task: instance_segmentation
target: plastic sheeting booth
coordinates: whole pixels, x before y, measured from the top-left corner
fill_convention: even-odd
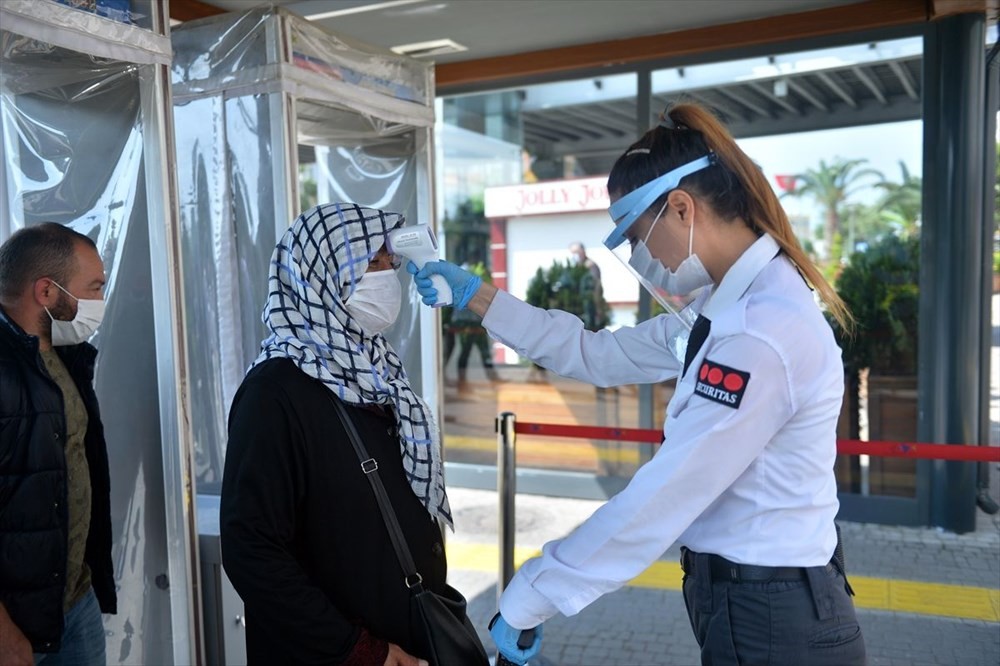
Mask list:
[[[408,224],[433,223],[431,152],[434,114],[432,69],[421,62],[326,31],[285,10],[267,7],[185,23],[173,29],[173,88],[187,337],[190,356],[191,417],[195,444],[200,549],[205,591],[207,663],[239,663],[242,659],[242,609],[219,563],[218,502],[227,438],[227,416],[233,398],[266,333],[260,318],[266,298],[269,263],[276,241],[300,212],[298,155],[314,156],[318,203],[348,201],[405,214]],[[404,297],[399,319],[385,334],[401,358],[413,385],[440,417],[437,314],[420,304],[408,273],[403,272]]]
[[[229,405],[265,333],[261,320],[270,258],[277,240],[299,213],[298,151],[315,153],[319,202],[348,201],[405,214],[408,224],[432,222],[430,153],[433,118],[432,69],[423,63],[331,33],[284,9],[265,7],[181,24],[173,30],[173,90],[188,337],[191,357],[191,385],[199,493],[213,490],[221,480]],[[387,332],[416,389],[436,408],[438,403],[434,313],[418,305],[407,273],[403,272],[404,302],[398,323]]]
[[[165,4],[154,0],[133,0],[119,21],[45,0],[3,0],[0,4],[0,113],[2,120],[2,158],[0,162],[0,242],[20,228],[47,221],[65,224],[95,241],[105,263],[107,309],[104,322],[91,341],[99,350],[95,381],[107,438],[110,467],[114,565],[118,592],[118,614],[105,616],[108,662],[115,664],[196,663],[198,614],[191,487],[191,439],[187,431],[182,383],[185,366],[181,314],[175,307],[180,281],[176,273],[176,210],[171,189],[170,117],[168,68],[171,58]]]

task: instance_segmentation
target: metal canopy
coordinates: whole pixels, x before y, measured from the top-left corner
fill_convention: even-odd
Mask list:
[[[917,119],[921,118],[921,55],[791,74],[652,94],[652,108],[656,114],[669,102],[686,98],[704,104],[718,112],[736,137],[761,136]],[[596,102],[522,110],[524,145],[531,154],[547,158],[574,156],[584,173],[606,173],[615,159],[634,136],[635,118],[635,98],[627,97]]]

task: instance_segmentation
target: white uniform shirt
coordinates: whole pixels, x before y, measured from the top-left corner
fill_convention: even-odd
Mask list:
[[[773,566],[820,566],[830,562],[836,543],[834,521],[839,505],[833,468],[836,452],[836,425],[843,396],[843,372],[840,350],[804,279],[767,234],[741,255],[700,311],[711,320],[711,331],[668,404],[663,444],[626,487],[565,538],[545,544],[542,555],[523,564],[499,602],[503,617],[515,628],[532,628],[558,612],[570,616],[641,573],[676,541],[696,552],[714,553],[739,563]],[[579,319],[566,313],[535,308],[499,291],[482,323],[498,340],[561,375],[603,386],[662,381],[680,373],[678,363],[666,349],[666,339],[678,322],[668,314],[619,331],[586,332]]]

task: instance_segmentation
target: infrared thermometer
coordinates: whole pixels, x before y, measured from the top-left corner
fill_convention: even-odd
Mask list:
[[[412,261],[420,270],[428,261],[436,261],[440,259],[438,245],[435,235],[431,227],[425,224],[398,228],[388,232],[386,242],[388,251],[392,254],[404,257]],[[436,274],[431,276],[433,286],[437,291],[437,300],[433,307],[439,307],[452,304],[453,298],[452,290],[443,276]]]

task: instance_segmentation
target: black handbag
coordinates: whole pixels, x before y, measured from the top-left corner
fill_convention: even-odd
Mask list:
[[[404,582],[410,591],[410,614],[417,655],[427,660],[433,666],[488,666],[489,660],[474,627],[468,617],[466,600],[458,590],[446,585],[442,595],[424,588],[383,484],[377,472],[378,464],[367,452],[347,410],[341,401],[330,395],[361,462],[361,467],[371,485],[393,546],[404,574]]]

